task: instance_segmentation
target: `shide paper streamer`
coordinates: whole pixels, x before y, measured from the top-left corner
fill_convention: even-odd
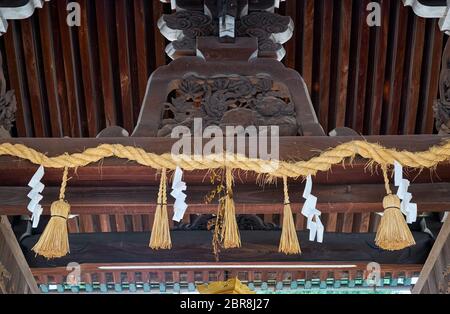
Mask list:
[[[32,227],[37,228],[39,223],[40,217],[43,211],[43,209],[39,202],[43,199],[42,193],[45,187],[45,186],[41,181],[44,175],[45,171],[43,166],[40,166],[36,172],[33,176],[28,184],[28,186],[32,188],[30,192],[28,193],[27,197],[31,199],[31,200],[26,208],[32,213],[31,221],[32,219]]]
[[[323,241],[324,227],[320,219],[321,212],[316,208],[317,202],[317,197],[311,194],[312,188],[312,180],[311,176],[308,176],[306,182],[305,188],[303,194],[303,198],[306,199],[301,212],[307,219],[307,227],[310,231],[309,238],[310,241],[314,241],[317,237],[317,242],[322,243]]]
[[[394,184],[398,187],[397,196],[400,198],[401,202],[400,208],[402,213],[406,216],[406,220],[408,224],[414,223],[417,218],[417,203],[411,203],[412,198],[412,194],[408,190],[410,185],[410,181],[403,178],[403,168],[401,164],[396,161],[394,163]]]
[[[185,201],[187,195],[182,191],[186,191],[187,187],[185,182],[182,181],[183,172],[180,167],[177,167],[174,176],[172,184],[172,189],[171,196],[175,199],[174,208],[174,214],[172,219],[177,222],[179,222],[182,220],[186,210],[188,206]]]

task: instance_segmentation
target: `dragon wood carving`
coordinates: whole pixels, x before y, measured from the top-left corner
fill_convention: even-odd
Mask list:
[[[158,132],[159,137],[169,137],[173,128],[177,126],[187,126],[193,133],[193,126],[194,118],[201,118],[203,127],[220,126],[223,130],[225,126],[273,126],[279,126],[280,136],[290,136],[297,135],[298,129],[294,106],[290,99],[288,90],[283,84],[274,82],[266,75],[259,75],[251,77],[239,76],[224,76],[208,78],[203,78],[193,75],[189,75],[176,83],[177,88],[169,95],[169,102],[163,104],[163,120]]]

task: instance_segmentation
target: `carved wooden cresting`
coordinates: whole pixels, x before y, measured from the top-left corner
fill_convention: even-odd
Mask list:
[[[176,12],[161,17],[158,24],[162,34],[171,42],[167,47],[166,52],[173,59],[182,56],[196,56],[196,38],[203,36],[214,36],[219,38],[221,42],[233,42],[238,37],[252,37],[257,38],[259,46],[258,57],[273,57],[280,60],[285,56],[285,51],[282,45],[291,38],[294,26],[291,18],[287,16],[282,16],[275,13],[275,9],[279,6],[280,1],[268,0],[208,0],[194,1],[178,0],[172,2],[172,7]]]
[[[290,17],[277,15],[275,11],[280,1],[197,0],[185,1],[171,1],[173,14],[161,16],[158,24],[162,34],[171,41],[166,50],[169,56],[175,59],[169,65],[158,68],[150,77],[138,122],[132,136],[151,136],[166,137],[171,135],[173,129],[178,126],[184,126],[193,130],[194,118],[201,118],[203,128],[210,126],[241,126],[245,127],[278,126],[281,136],[311,135],[325,135],[318,122],[305,84],[299,73],[292,69],[287,68],[279,61],[284,55],[283,43],[292,36],[293,24]]]

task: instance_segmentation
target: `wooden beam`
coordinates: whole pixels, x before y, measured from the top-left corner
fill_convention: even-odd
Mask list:
[[[91,273],[124,272],[121,267],[128,268],[130,272],[152,272],[163,269],[168,272],[180,272],[196,269],[203,271],[211,271],[237,269],[240,271],[261,271],[265,272],[284,271],[288,270],[295,274],[300,271],[324,271],[328,272],[337,271],[347,271],[356,270],[365,271],[367,267],[367,263],[361,262],[356,263],[352,262],[271,262],[244,262],[234,263],[230,262],[208,263],[175,263],[129,263],[125,264],[121,263],[84,264],[80,265],[83,273]],[[420,271],[422,265],[414,264],[383,264],[381,268],[386,273],[392,273],[394,278],[398,278],[397,274],[406,271],[412,273]],[[65,276],[68,274],[66,267],[55,267],[51,268],[33,268],[32,271],[35,276],[39,277],[54,276],[58,275]],[[46,282],[40,282],[39,283],[46,284]]]
[[[39,293],[38,287],[27,263],[6,216],[1,216],[0,221],[0,294],[35,294]]]
[[[425,263],[418,280],[412,291],[413,294],[434,294],[441,293],[445,294],[449,293],[450,269],[450,243],[449,239],[450,233],[450,219],[447,218]]]
[[[331,137],[281,137],[279,144],[280,160],[307,160],[327,149],[352,140],[365,140],[401,150],[416,151],[423,151],[434,145],[439,145],[442,141],[450,138],[449,136],[421,135],[416,136],[375,136],[361,137],[357,136]],[[128,161],[114,158],[108,158],[102,162],[77,169],[76,173],[70,173],[73,178],[70,182],[70,186],[80,185],[85,186],[128,185],[151,185],[159,182],[154,170]],[[103,143],[116,143],[139,147],[156,154],[170,153],[172,146],[177,140],[164,138],[106,138],[96,139],[90,138],[78,139],[21,138],[17,139],[0,140],[0,143],[20,143],[53,156],[68,152],[72,153],[81,152],[88,147],[95,147]],[[320,172],[315,179],[314,183],[339,184],[358,184],[379,183],[384,182],[380,171],[371,173],[366,167],[367,160],[357,159],[353,161],[352,166],[335,165],[330,172]],[[37,166],[21,159],[2,156],[0,160],[0,186],[25,186],[36,170]],[[443,163],[435,169],[428,171],[411,171],[407,174],[409,179],[415,183],[450,181],[450,163]],[[46,169],[45,182],[47,186],[60,185],[62,169]],[[186,172],[186,181],[190,183],[199,183],[208,182],[207,171],[202,171]],[[240,176],[243,182],[255,182],[256,176],[251,173]]]
[[[128,187],[69,187],[66,192],[66,198],[71,205],[71,214],[131,214],[136,215],[154,213],[156,208],[157,186]],[[381,202],[385,193],[383,184],[371,185],[315,185],[313,192],[318,198],[318,209],[325,213],[366,213],[383,211]],[[274,185],[259,187],[255,184],[252,185],[239,185],[235,187],[234,197],[237,214],[272,214],[281,213],[283,196],[280,188]],[[435,211],[446,211],[450,206],[450,183],[434,183],[430,184],[412,184],[410,190],[413,195],[413,200],[418,206],[420,212]],[[26,208],[29,201],[26,196],[29,191],[28,187],[0,187],[0,213],[8,215],[19,215],[28,213]],[[211,186],[190,186],[187,201],[189,205],[187,214],[196,214],[215,213],[217,209],[216,200],[210,204],[205,204],[205,197],[215,187]],[[59,187],[47,187],[43,193],[44,197],[42,203],[45,213],[49,213],[51,203],[58,198]],[[299,210],[303,205],[303,199],[297,194],[304,190],[304,184],[293,184],[289,186],[292,193],[292,205],[295,210]],[[172,210],[172,199],[169,198],[169,210]]]

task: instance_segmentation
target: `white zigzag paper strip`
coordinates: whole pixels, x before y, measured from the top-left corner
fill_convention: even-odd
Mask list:
[[[40,166],[27,185],[33,189],[28,193],[27,197],[31,199],[31,200],[26,208],[32,213],[32,227],[37,228],[43,209],[40,203],[43,197],[41,194],[45,187],[45,186],[41,181],[44,175],[44,166]]]
[[[312,180],[311,176],[308,176],[303,194],[303,197],[305,200],[301,213],[307,218],[307,227],[310,231],[309,238],[310,241],[314,241],[317,237],[317,242],[322,243],[323,241],[324,227],[320,219],[321,212],[316,208],[317,202],[317,197],[311,194],[312,188]]]
[[[400,208],[402,212],[406,217],[407,223],[411,224],[417,220],[417,203],[411,203],[412,198],[412,194],[407,191],[410,185],[410,181],[403,178],[403,169],[401,164],[394,160],[394,184],[398,187],[397,196],[400,198],[401,202]]]
[[[185,193],[182,192],[187,190],[186,183],[182,181],[183,172],[181,168],[177,167],[175,171],[174,178],[172,184],[172,189],[171,196],[175,199],[173,220],[178,222],[182,220],[186,210],[188,206],[185,201],[186,197],[187,197]]]

